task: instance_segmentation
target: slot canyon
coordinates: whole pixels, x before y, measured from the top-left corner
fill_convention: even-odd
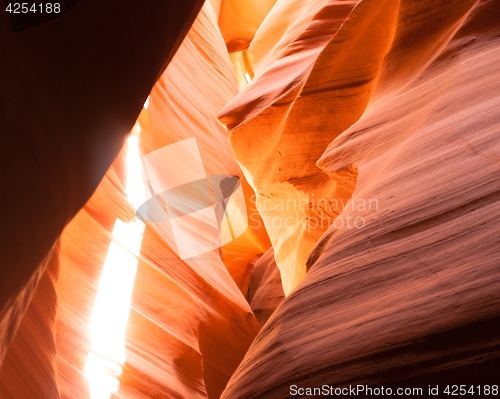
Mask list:
[[[440,397],[449,397],[444,388],[464,384],[467,395],[497,396],[500,383],[500,0],[170,0],[166,1],[60,0],[61,14],[38,24],[6,10],[0,19],[0,180],[1,192],[0,347],[0,399],[276,399],[346,395],[342,389],[391,390],[421,388],[424,398],[438,385]]]

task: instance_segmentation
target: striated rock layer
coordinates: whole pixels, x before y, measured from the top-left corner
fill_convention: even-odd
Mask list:
[[[274,311],[280,304],[283,301],[284,297],[280,272],[274,260],[274,252],[271,247],[267,252],[256,260],[254,266],[246,295],[246,297],[258,322],[261,329],[265,324]]]
[[[289,398],[291,385],[316,388],[328,383],[339,388],[353,383],[400,387],[451,384],[494,383],[500,364],[498,327],[500,323],[500,258],[498,234],[500,227],[499,109],[500,1],[461,1],[432,3],[414,0],[385,2],[364,0],[353,10],[347,20],[314,62],[314,69],[323,68],[325,83],[315,89],[325,99],[309,104],[310,119],[324,120],[324,136],[338,127],[327,123],[336,117],[324,115],[323,110],[333,103],[332,114],[355,114],[366,107],[360,119],[330,143],[316,165],[333,180],[348,167],[358,169],[357,184],[350,202],[337,218],[359,220],[358,224],[331,226],[309,255],[307,276],[273,313],[227,386],[222,398]],[[243,126],[275,117],[251,101],[252,87],[258,88],[258,79],[221,114],[231,129],[232,143],[249,140]],[[242,158],[250,174],[259,179],[260,154],[255,151]],[[271,65],[262,70],[260,77],[279,77]],[[347,103],[348,99],[356,100],[355,92],[366,100]],[[308,118],[303,118],[303,131],[308,131]],[[366,204],[369,199],[376,200],[371,209]],[[284,136],[273,132],[277,143]],[[316,151],[324,151],[319,140]],[[352,65],[338,70],[336,65]]]
[[[132,310],[127,334],[128,358],[118,396],[128,397],[183,398],[218,398],[258,331],[258,324],[242,294],[246,289],[250,276],[252,257],[266,251],[270,244],[263,226],[252,228],[251,224],[240,236],[221,248],[183,261],[175,251],[168,224],[162,223],[149,223],[146,228],[141,249],[141,256],[132,299]],[[151,92],[148,109],[143,111],[138,120],[141,131],[139,138],[141,152],[146,157],[154,151],[184,140],[195,138],[206,175],[240,176],[241,172],[233,156],[225,131],[215,118],[215,113],[237,93],[236,84],[230,60],[212,6],[206,3],[175,57]],[[175,169],[187,171],[190,159],[185,157],[180,165],[173,159],[167,159],[167,168],[148,168],[149,177],[157,181],[167,181]],[[251,200],[251,190],[243,183],[248,213],[243,209],[231,213],[233,222],[259,216]],[[195,231],[190,240],[203,240],[204,228]],[[202,201],[194,195],[189,201]]]
[[[251,259],[267,250],[270,244],[252,198],[254,192],[242,178],[243,208],[231,212],[234,230],[238,223],[247,226],[234,241],[199,258],[182,260],[162,234],[161,224],[147,224],[142,239],[125,337],[125,364],[120,364],[119,389],[112,396],[118,398],[218,398],[258,331],[258,325],[244,296],[253,266]],[[125,156],[128,150],[125,146],[107,172],[93,196],[65,229],[46,267],[37,270],[43,276],[16,298],[19,314],[9,313],[1,320],[9,329],[3,329],[2,349],[8,346],[7,338],[15,337],[6,353],[0,372],[0,395],[2,399],[27,398],[91,398],[86,364],[89,354],[97,354],[91,345],[91,319],[107,254],[111,244],[124,245],[112,236],[116,220],[128,224],[136,217],[125,193],[127,174]],[[151,93],[148,110],[144,109],[133,134],[138,134],[142,155],[184,139],[196,138],[207,175],[241,176],[241,172],[233,156],[225,130],[214,116],[237,92],[235,77],[223,38],[217,25],[217,17],[211,5],[207,2],[169,66]],[[78,157],[65,156],[67,167],[86,167]],[[158,176],[167,176],[184,165],[168,165],[157,172]],[[156,48],[157,32],[155,36],[145,38],[144,49]],[[102,148],[104,158],[111,160],[114,155],[108,148]],[[151,69],[156,66],[149,53],[144,59]],[[21,306],[28,307],[16,332],[16,324],[22,315]],[[47,236],[58,233],[47,224]],[[146,100],[134,94],[134,102]],[[258,225],[249,224],[250,216]],[[120,100],[126,102],[126,92]],[[29,375],[29,383],[22,383]]]
[[[214,115],[238,93],[237,85],[232,66],[219,29],[214,11],[210,4],[205,4],[196,21],[172,62],[151,92],[148,109],[142,111],[139,121],[141,128],[140,142],[142,154],[147,155],[158,149],[194,137],[207,175],[226,175],[241,178],[242,189],[246,198],[245,207],[232,213],[232,223],[248,224],[243,233],[222,248],[222,259],[232,278],[244,293],[247,287],[251,270],[246,270],[253,257],[266,251],[270,245],[267,234],[254,202],[255,197],[251,188],[245,180],[235,159],[225,130],[218,122]],[[181,170],[186,169],[188,159],[182,159],[177,165],[173,159],[168,159],[164,169],[150,168],[147,173],[154,174],[154,181],[166,181],[173,173],[172,169]],[[168,241],[168,227],[157,223],[154,228]],[[200,230],[190,239],[194,241],[202,241],[205,230]],[[198,193],[192,192],[192,200],[201,202]],[[220,258],[217,252],[214,257]]]
[[[89,199],[121,148],[152,86],[167,65],[202,5],[201,0],[159,2],[145,1],[124,7],[122,2],[114,0],[100,1],[83,1],[65,15],[37,27],[13,33],[5,12],[0,22],[0,45],[3,61],[0,66],[0,91],[2,95],[0,114],[3,141],[0,147],[0,186],[5,190],[1,198],[2,222],[0,245],[2,256],[0,287],[0,361],[2,360],[42,275],[49,253],[65,227]]]
[[[0,64],[0,87],[5,100],[0,112],[4,134],[0,148],[2,224],[0,286],[0,399],[94,399],[97,384],[87,377],[97,370],[116,386],[110,398],[203,398],[216,399],[289,398],[295,388],[343,387],[353,384],[392,387],[426,387],[432,384],[495,384],[500,364],[500,258],[498,232],[500,225],[500,115],[500,0],[259,0],[251,1],[221,0],[129,4],[126,8],[114,1],[81,0],[73,10],[46,24],[13,34],[6,18],[0,21],[0,45],[7,61]],[[97,319],[101,329],[125,314],[124,331],[106,337],[109,345],[120,343],[118,356],[108,355],[106,344],[96,345],[94,312],[100,309],[108,256],[112,248],[123,251],[111,287],[120,290],[127,267],[123,259],[132,260],[131,297],[108,294],[112,311]],[[138,250],[128,237],[115,235],[116,227],[126,225],[141,236]],[[131,176],[145,185],[146,197],[128,187]],[[132,152],[143,165],[126,165]],[[133,145],[122,145],[131,128]]]
[[[349,199],[353,191],[357,172],[353,169],[347,169],[341,178],[333,179],[316,167],[315,162],[329,143],[361,116],[370,97],[378,65],[388,49],[391,36],[383,36],[378,40],[373,40],[370,47],[360,48],[349,57],[339,56],[339,52],[350,53],[360,39],[348,35],[345,29],[337,32],[357,2],[353,1],[317,1],[313,2],[278,2],[260,29],[267,33],[275,20],[283,17],[278,7],[283,7],[284,18],[297,18],[281,28],[282,36],[272,48],[252,83],[225,107],[218,117],[227,126],[235,156],[257,194],[257,202],[274,248],[276,262],[281,271],[285,294],[289,294],[305,276],[307,255],[343,206],[326,209],[315,207],[314,198],[340,203]],[[358,35],[374,36],[379,28],[395,25],[397,11],[380,1],[370,20],[356,25]],[[269,49],[273,43],[265,43]],[[333,46],[339,47],[334,53]],[[259,39],[258,31],[255,40]]]

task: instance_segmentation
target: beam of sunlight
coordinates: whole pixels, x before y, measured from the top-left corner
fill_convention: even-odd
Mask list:
[[[99,283],[99,287],[92,314],[90,325],[91,347],[85,368],[85,373],[88,380],[91,399],[109,399],[112,393],[118,390],[122,367],[125,361],[125,333],[129,315],[132,294],[144,229],[144,223],[137,220],[127,223],[117,219],[112,233],[114,240],[110,244]],[[141,162],[138,146],[138,138],[132,134],[127,140],[128,146],[126,161],[127,170],[126,191],[127,197],[135,210],[145,201],[141,171]],[[140,127],[137,123],[133,131],[136,135],[140,133]]]
[[[245,79],[249,85],[251,83],[252,79],[247,71],[244,75],[245,77]]]

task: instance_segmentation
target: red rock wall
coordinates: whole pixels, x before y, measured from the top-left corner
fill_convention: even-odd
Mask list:
[[[422,1],[381,2],[362,1],[315,61],[314,70],[332,71],[315,91],[325,96],[324,102],[309,103],[315,119],[324,121],[325,135],[336,128],[322,110],[334,103],[331,114],[354,113],[364,103],[337,103],[347,97],[368,95],[361,118],[331,141],[316,165],[334,181],[345,168],[354,167],[359,171],[351,202],[338,217],[364,218],[363,228],[331,226],[310,254],[307,276],[273,313],[225,390],[222,398],[289,398],[291,385],[316,388],[329,383],[335,387],[363,384],[406,387],[478,382],[490,384],[495,380],[500,360],[498,333],[500,302],[499,247],[496,233],[500,227],[498,140],[499,81],[500,31],[498,21],[499,1],[429,3]],[[241,114],[234,109],[249,109],[250,124],[272,117],[264,110],[257,112],[240,94],[238,106],[229,106],[222,114],[232,130],[232,142],[244,141],[248,135],[239,126]],[[377,209],[359,205],[370,199],[377,199]],[[244,162],[252,163],[252,153]],[[352,66],[336,70],[337,65]]]
[[[291,388],[364,384],[406,387],[433,384],[494,383],[500,363],[498,330],[500,305],[499,244],[499,115],[500,1],[350,0],[207,1],[181,44],[202,3],[131,4],[128,8],[105,0],[98,18],[92,0],[83,1],[69,14],[37,28],[12,34],[5,18],[0,21],[0,44],[10,62],[0,63],[0,86],[7,99],[0,115],[6,133],[0,152],[1,186],[9,190],[2,198],[0,308],[0,398],[91,398],[84,367],[91,347],[90,321],[115,220],[132,221],[135,213],[126,197],[125,139],[138,115],[140,152],[144,156],[178,141],[195,138],[206,174],[241,177],[245,204],[234,208],[236,224],[249,224],[236,240],[199,258],[181,259],[161,223],[147,223],[140,251],[125,342],[126,357],[115,398],[288,398]],[[165,179],[178,165],[154,171]],[[194,229],[194,235],[201,241],[205,231]],[[148,109],[140,108],[150,92]]]
[[[255,255],[265,252],[270,244],[262,224],[257,227],[249,226],[242,235],[219,251],[214,251],[202,260],[182,260],[161,237],[161,231],[148,226],[145,231],[136,275],[126,336],[126,362],[122,367],[119,390],[113,396],[118,398],[161,398],[182,397],[218,398],[258,331],[258,325],[242,293],[246,291]],[[111,233],[116,219],[128,222],[134,218],[134,213],[125,196],[126,167],[125,162],[126,146],[110,168],[91,199],[66,228],[60,240],[60,250],[54,256],[54,270],[45,272],[0,370],[1,399],[33,397],[89,398],[90,393],[85,371],[87,356],[91,350],[90,323],[103,266],[112,237]],[[141,150],[144,154],[186,138],[196,137],[207,174],[242,175],[233,155],[225,131],[214,116],[237,92],[233,69],[212,6],[206,4],[172,62],[151,92],[148,110],[144,109],[139,121]],[[260,219],[252,199],[253,191],[243,179],[248,217],[244,208],[240,217]],[[18,388],[27,375],[31,376],[30,383]],[[31,335],[39,338],[26,345]],[[158,173],[170,173],[167,168]],[[203,82],[213,82],[210,87]]]
[[[281,275],[274,259],[274,253],[271,247],[265,254],[258,258],[255,262],[246,296],[254,314],[259,323],[261,330],[272,314],[284,299],[284,294],[282,286]]]
[[[42,274],[47,255],[65,227],[89,199],[121,148],[153,84],[167,65],[198,12],[203,1],[135,2],[124,8],[122,2],[113,0],[101,2],[87,0],[81,2],[66,15],[34,28],[13,34],[5,12],[0,21],[0,46],[5,60],[0,67],[2,102],[1,121],[3,132],[0,150],[0,169],[7,172],[1,174],[0,186],[10,189],[1,200],[3,222],[0,251],[3,255],[0,285],[0,359],[2,359]]]

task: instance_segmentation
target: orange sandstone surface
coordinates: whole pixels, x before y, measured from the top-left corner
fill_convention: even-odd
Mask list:
[[[0,287],[0,399],[196,398],[255,399],[289,398],[296,388],[366,384],[372,387],[424,387],[433,384],[497,384],[500,367],[500,78],[500,0],[244,0],[137,2],[126,6],[114,0],[81,0],[73,10],[45,24],[13,34],[5,13],[0,22],[0,45],[5,61],[0,64],[2,143],[0,147],[2,221]],[[118,273],[110,276],[110,262]],[[131,190],[134,177],[140,185]],[[113,331],[123,321],[123,331]]]

